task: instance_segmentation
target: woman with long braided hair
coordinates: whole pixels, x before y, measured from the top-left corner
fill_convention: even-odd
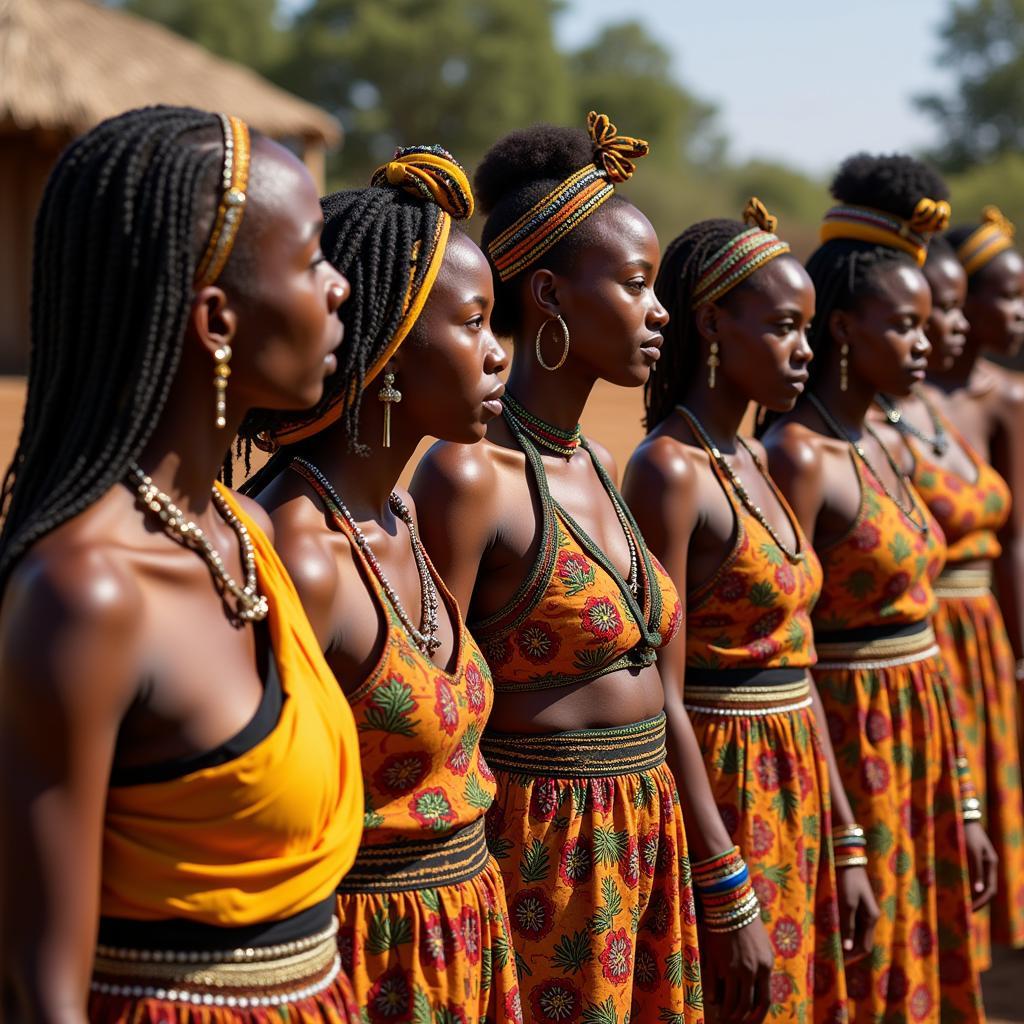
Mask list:
[[[342,960],[370,1024],[412,1020],[515,1024],[522,1019],[502,878],[487,850],[483,817],[494,796],[495,781],[478,747],[493,698],[490,672],[458,609],[419,543],[416,505],[397,485],[404,467],[425,435],[472,444],[501,410],[503,352],[489,329],[493,293],[487,264],[479,248],[453,223],[471,216],[474,200],[464,171],[447,152],[437,146],[402,149],[373,175],[370,187],[326,196],[323,248],[332,264],[352,281],[353,297],[341,310],[347,341],[319,406],[304,415],[253,415],[242,433],[276,454],[247,487],[272,516],[277,542],[325,653],[357,718],[366,798],[363,846],[338,892]]]
[[[618,490],[606,451],[580,434],[579,418],[598,380],[641,388],[659,359],[667,314],[652,289],[660,258],[657,236],[645,215],[616,192],[648,144],[619,134],[606,116],[591,113],[586,130],[543,125],[512,133],[494,144],[476,173],[477,192],[489,215],[482,235],[496,287],[495,328],[516,343],[502,414],[481,446],[436,445],[417,469],[411,490],[432,515],[421,524],[427,548],[468,614],[495,678],[496,701],[482,748],[498,779],[498,796],[489,814],[490,844],[504,875],[526,1019],[537,1024],[560,1019],[702,1021],[704,993],[720,998],[723,1018],[738,1023],[764,1017],[771,953],[748,878],[717,811],[685,711],[670,704],[660,656],[680,630],[681,611],[674,585],[648,548]],[[703,986],[687,849],[738,884],[739,898],[722,909],[721,931],[709,937]]]
[[[335,314],[349,285],[318,253],[322,220],[312,179],[293,156],[234,117],[155,106],[107,120],[68,147],[49,180],[35,228],[29,391],[21,440],[5,481],[0,556],[0,756],[3,760],[0,994],[6,1019],[72,1022],[162,1020],[249,1024],[269,1019],[337,1024],[356,1012],[337,958],[333,889],[355,856],[362,796],[353,719],[323,660],[289,579],[269,543],[263,512],[214,482],[236,427],[250,407],[302,408],[318,402],[342,334]]]
[[[667,247],[655,287],[671,316],[658,369],[645,388],[648,436],[631,458],[622,489],[647,539],[685,596],[683,640],[670,651],[720,812],[749,868],[776,958],[769,989],[773,1017],[829,1024],[847,1020],[843,953],[849,963],[870,953],[878,911],[865,870],[864,832],[854,819],[834,759],[823,712],[808,670],[816,661],[810,616],[821,586],[821,566],[797,520],[765,470],[763,448],[738,436],[749,402],[780,412],[791,410],[804,388],[812,355],[805,336],[814,315],[814,287],[775,229],[776,221],[757,199],[749,200],[743,223],[719,219],[693,224]]]
[[[831,185],[836,204],[824,217],[822,243],[806,264],[816,290],[816,314],[808,339],[815,356],[803,398],[771,425],[764,438],[770,469],[821,560],[825,582],[811,617],[818,660],[813,673],[826,712],[838,766],[855,818],[866,831],[868,870],[880,910],[872,955],[846,968],[852,1020],[982,1021],[980,991],[970,936],[971,909],[993,897],[995,856],[979,822],[978,803],[965,762],[961,760],[947,698],[947,682],[931,622],[936,606],[933,583],[945,559],[945,537],[900,464],[901,435],[867,418],[877,392],[904,397],[924,376],[930,346],[924,331],[931,309],[931,293],[922,271],[930,234],[944,227],[949,213],[944,183],[928,168],[909,157],[857,155],[844,162]]]

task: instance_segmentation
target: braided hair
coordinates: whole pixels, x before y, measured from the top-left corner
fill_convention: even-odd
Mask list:
[[[29,546],[94,503],[121,478],[144,449],[161,414],[178,367],[193,290],[194,275],[211,227],[223,154],[220,122],[215,115],[188,108],[159,106],[133,110],[103,122],[67,147],[49,178],[35,226],[32,285],[30,358],[26,407],[18,445],[0,490],[0,589]]]
[[[813,391],[818,377],[826,369],[828,353],[833,343],[829,323],[832,310],[853,310],[861,299],[872,293],[879,276],[894,266],[918,266],[908,254],[889,246],[852,239],[841,238],[827,241],[812,253],[805,267],[816,289],[816,313],[808,334],[808,344],[816,356],[809,366],[808,391]],[[844,160],[832,183],[831,192],[836,201],[869,207],[909,219],[921,198],[946,199],[949,191],[939,175],[926,165],[906,155],[877,156],[861,153]]]
[[[648,433],[668,416],[680,400],[689,382],[699,370],[700,338],[692,297],[701,274],[701,269],[713,254],[747,229],[746,225],[734,220],[718,218],[698,222],[687,229],[666,247],[654,287],[658,299],[671,316],[669,322],[662,330],[664,340],[657,372],[650,375],[644,386],[645,423]],[[727,305],[733,293],[750,286],[749,280],[738,285],[719,301]]]
[[[494,270],[489,251],[490,243],[531,209],[562,182],[594,159],[594,144],[584,129],[539,124],[530,128],[514,131],[498,140],[485,155],[474,175],[474,190],[478,204],[487,217],[482,233],[481,246]],[[517,333],[521,325],[518,291],[523,273],[542,268],[565,274],[577,256],[594,242],[594,216],[584,220],[530,266],[504,282],[494,273],[495,302],[490,323],[498,335],[508,337]],[[626,202],[617,192],[609,202]]]

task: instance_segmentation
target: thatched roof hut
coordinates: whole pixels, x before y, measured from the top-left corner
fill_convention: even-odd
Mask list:
[[[325,150],[341,141],[339,122],[319,108],[289,94],[243,66],[222,59],[161,26],[124,12],[84,0],[0,0],[0,373],[24,372],[27,347],[32,224],[45,181],[59,152],[78,134],[126,108],[166,102],[236,113],[262,132],[295,145],[322,188]]]

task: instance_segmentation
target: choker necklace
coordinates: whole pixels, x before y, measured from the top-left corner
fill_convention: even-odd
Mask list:
[[[226,571],[222,557],[199,526],[188,519],[167,494],[158,489],[152,479],[134,462],[128,468],[139,500],[144,508],[157,514],[166,533],[178,542],[195,550],[207,563],[217,583],[218,590],[234,621],[239,624],[260,621],[266,617],[269,609],[267,598],[259,593],[253,543],[246,527],[231,509],[216,487],[212,488],[212,501],[219,514],[237,535],[245,576],[245,584],[241,585]],[[229,596],[234,599],[234,608],[228,601]]]
[[[531,414],[507,391],[502,399],[504,411],[510,414],[521,431],[538,446],[564,457],[571,457],[580,445],[581,437],[581,428],[578,423],[573,430],[567,431],[552,425]]]
[[[850,436],[813,393],[805,395],[835,436],[850,445],[856,454],[872,475],[886,496],[892,501],[914,529],[926,536],[929,532],[929,524],[925,514],[919,505],[912,489],[907,485],[906,476],[897,464],[876,431],[865,420],[864,428],[879,445],[890,467],[909,499],[909,508],[905,507],[888,488],[869,461],[861,444]],[[915,512],[920,521],[914,518]]]
[[[805,560],[806,552],[799,550],[790,550],[782,541],[760,507],[754,503],[737,473],[731,467],[720,450],[697,417],[685,406],[678,404],[675,408],[682,414],[726,476],[743,505],[754,517],[770,536],[776,545],[789,561],[795,564]],[[757,455],[742,437],[737,434],[736,441],[751,457],[757,470],[774,491],[774,485],[767,471]],[[792,516],[786,512],[799,546],[799,530]]]
[[[393,513],[404,522],[408,530],[421,586],[421,621],[419,630],[415,627],[352,514],[324,473],[313,463],[302,457],[294,457],[293,462],[303,467],[319,484],[344,519],[358,546],[409,636],[420,651],[429,659],[440,646],[438,616],[438,594],[431,575],[424,550],[409,509],[397,492],[390,493],[389,505]]]
[[[899,406],[885,395],[877,394],[875,400],[885,413],[887,420],[902,433],[912,435],[931,447],[935,456],[940,459],[950,447],[950,441],[945,429],[936,411],[923,395],[918,394],[931,420],[934,433],[931,437],[907,420]]]

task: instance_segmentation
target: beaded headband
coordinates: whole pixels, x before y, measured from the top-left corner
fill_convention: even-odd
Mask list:
[[[195,275],[195,288],[202,288],[213,284],[218,278],[228,260],[242,220],[246,202],[250,163],[250,135],[246,123],[239,118],[219,113],[224,136],[224,159],[222,171],[222,195],[218,205],[210,238]]]
[[[648,154],[650,145],[644,140],[618,135],[616,127],[605,115],[590,111],[586,125],[593,144],[594,161],[568,177],[488,245],[488,253],[500,280],[506,282],[537,260],[596,210],[614,194],[614,185],[629,180],[635,171],[634,160]]]
[[[1012,247],[1015,230],[1015,225],[1004,216],[997,206],[985,206],[982,212],[982,224],[969,235],[956,250],[956,255],[969,277],[978,271],[1000,253]]]
[[[402,305],[402,317],[393,335],[365,374],[362,387],[364,391],[381,372],[407,337],[422,311],[438,276],[450,234],[452,220],[464,220],[473,214],[474,198],[466,172],[450,154],[440,146],[398,148],[392,160],[376,169],[371,178],[371,187],[399,189],[420,200],[435,204],[440,208],[433,236],[425,246],[418,239],[412,246],[409,279]],[[275,426],[272,438],[262,437],[256,440],[257,446],[266,450],[297,442],[320,432],[340,418],[347,404],[355,398],[354,384],[347,396],[339,393],[313,421],[298,418]]]
[[[696,306],[716,301],[762,266],[779,256],[790,252],[790,246],[774,234],[778,219],[769,213],[763,203],[755,197],[751,197],[743,212],[743,221],[751,226],[714,252],[703,265],[692,299],[692,304]]]
[[[914,257],[919,266],[923,266],[927,256],[927,246],[932,234],[945,230],[949,222],[951,210],[948,202],[925,197],[919,200],[911,217],[907,219],[874,208],[850,204],[839,204],[826,213],[820,232],[821,242],[839,239],[851,239],[896,248]]]

